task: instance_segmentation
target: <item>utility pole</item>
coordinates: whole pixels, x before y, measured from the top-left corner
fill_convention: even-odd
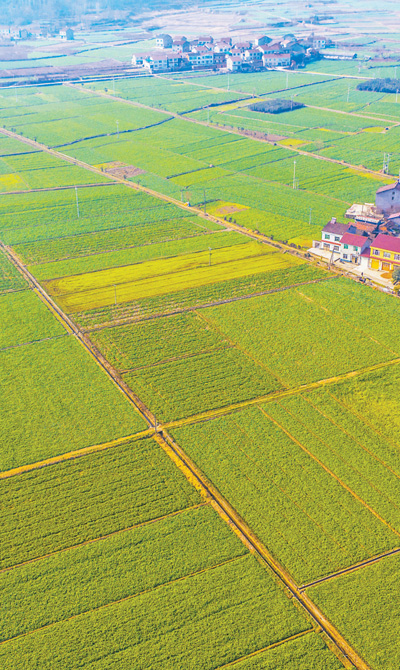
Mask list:
[[[119,140],[119,121],[116,121],[117,131],[117,137]]]
[[[208,250],[209,248],[209,266],[211,266],[211,256],[212,248],[209,247]]]
[[[347,100],[347,104],[349,102],[350,92],[350,83],[348,86]]]
[[[230,74],[228,70],[228,84],[227,91],[230,91]]]
[[[388,174],[389,170],[389,166],[391,154],[389,153],[384,153],[383,166],[383,172],[384,174]]]
[[[78,192],[77,187],[75,187],[76,199],[77,215],[78,219],[80,217],[79,204],[78,196]]]
[[[204,214],[207,214],[206,209],[206,192],[204,187],[203,189],[203,196],[204,210]]]
[[[310,206],[309,221],[309,225],[311,225],[312,219],[312,209]]]

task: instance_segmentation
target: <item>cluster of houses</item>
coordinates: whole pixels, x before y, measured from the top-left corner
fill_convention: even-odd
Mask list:
[[[340,223],[334,218],[323,228],[321,241],[315,241],[312,247],[330,252],[333,258],[336,254],[341,261],[358,265],[363,269],[371,269],[381,271],[392,272],[396,266],[400,266],[400,179],[394,183],[381,187],[376,193],[375,205],[370,204],[362,205],[354,205],[346,212],[346,217],[354,221],[347,224]]]
[[[184,36],[173,37],[167,34],[161,34],[156,37],[156,49],[150,52],[134,54],[132,58],[132,66],[143,68],[150,72],[169,71],[184,69],[226,68],[231,71],[251,71],[280,66],[287,67],[295,67],[304,65],[305,59],[310,59],[317,57],[320,49],[325,49],[327,43],[325,38],[312,35],[303,40],[299,40],[292,34],[288,34],[278,39],[273,39],[265,35],[260,36],[251,41],[243,41],[233,42],[232,37],[222,37],[215,41],[211,35],[201,36],[194,40],[190,40]]]

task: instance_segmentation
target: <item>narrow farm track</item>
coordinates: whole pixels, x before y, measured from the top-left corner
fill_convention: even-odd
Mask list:
[[[28,194],[35,193],[55,191],[70,190],[80,189],[85,188],[89,188],[114,185],[117,183],[115,182],[101,182],[99,183],[93,183],[76,185],[68,186],[62,186],[42,188],[37,188],[25,190],[9,191],[1,192],[0,196]]]
[[[302,585],[300,588],[303,591],[309,588],[313,587],[341,576],[355,572],[367,566],[372,565],[381,561],[386,558],[400,553],[400,547],[392,550],[385,552],[379,555],[365,560],[336,572],[330,574],[322,578],[316,580],[307,584]]]
[[[36,563],[49,557],[65,553],[72,550],[97,543],[133,530],[148,526],[163,520],[178,516],[183,513],[196,510],[209,504],[209,502],[202,502],[202,503],[181,509],[162,516],[151,519],[147,521],[114,531],[105,535],[103,535],[60,549],[48,553],[8,567],[1,569],[0,574],[6,573],[19,568]]]
[[[127,385],[121,382],[116,372],[87,340],[74,324],[51,299],[37,281],[29,272],[13,252],[0,243],[3,250],[19,271],[38,292],[39,296],[47,307],[56,313],[58,318],[67,330],[72,332],[96,362],[106,373],[151,427],[155,428],[153,437],[157,443],[199,492],[205,501],[210,501],[214,509],[258,559],[275,574],[282,586],[286,588],[308,618],[312,620],[316,628],[327,636],[339,654],[343,654],[358,670],[372,670],[307,595],[301,591],[299,586],[288,572],[272,555],[254,534],[244,521],[197,467],[166,431],[156,425],[155,417]]]

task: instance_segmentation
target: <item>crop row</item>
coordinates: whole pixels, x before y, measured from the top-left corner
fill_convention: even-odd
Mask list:
[[[7,258],[0,250],[0,292],[24,288],[26,288],[27,284],[18,271]]]
[[[66,334],[65,330],[52,314],[45,306],[33,291],[18,291],[0,295],[0,321],[1,325],[0,336],[0,350],[7,347],[19,345],[32,341]]]

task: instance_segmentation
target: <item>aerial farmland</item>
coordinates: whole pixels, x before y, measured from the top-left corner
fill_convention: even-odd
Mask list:
[[[0,33],[0,354],[1,401],[0,495],[2,518],[0,533],[0,667],[9,670],[347,670],[398,670],[400,666],[400,392],[400,214],[393,203],[387,210],[377,208],[376,192],[395,204],[400,181],[400,12],[387,0],[373,32],[370,22],[379,16],[375,2],[302,5],[245,2],[228,8],[207,2],[197,13],[183,7],[158,7],[117,28],[106,13],[96,28],[75,27],[75,34],[19,37]],[[219,65],[157,69],[158,42],[183,31],[195,42],[186,52],[201,60],[214,27]],[[290,60],[287,66],[256,66],[252,39],[304,47],[304,59]],[[368,250],[348,259],[344,231]]]

